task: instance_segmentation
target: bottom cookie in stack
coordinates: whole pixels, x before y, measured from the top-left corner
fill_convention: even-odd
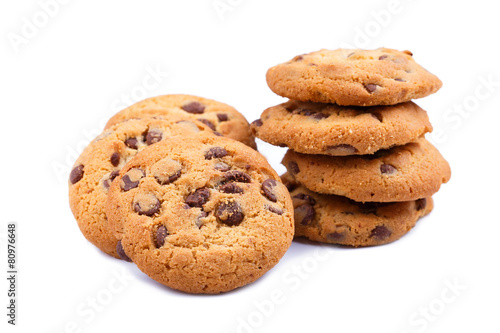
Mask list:
[[[293,202],[295,226],[295,237],[301,236],[313,241],[358,247],[380,245],[392,242],[402,237],[411,230],[419,219],[432,211],[433,207],[433,201],[431,197],[402,202],[386,202],[382,203],[372,202],[361,203],[341,196],[316,193],[309,190],[299,183],[287,173],[282,176],[283,182],[289,189]]]

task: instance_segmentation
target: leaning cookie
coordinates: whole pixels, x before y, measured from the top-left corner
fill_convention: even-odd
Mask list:
[[[380,48],[373,50],[347,49],[327,50],[325,49],[307,54],[297,56],[285,63],[273,67],[269,69],[266,76],[268,84],[272,91],[281,96],[296,100],[326,103],[335,103],[341,105],[369,106],[378,105],[392,105],[427,96],[435,92],[441,88],[442,82],[434,75],[430,73],[414,61],[410,51],[401,51],[385,48]]]
[[[310,103],[291,100],[285,103],[269,108],[263,112],[260,119],[253,122],[250,127],[258,138],[274,145],[286,146],[297,152],[308,154],[320,154],[337,156],[371,154],[381,149],[385,149],[413,141],[432,130],[427,113],[413,102],[407,102],[392,106],[356,107],[339,106],[334,104]]]
[[[114,179],[118,174],[120,169],[134,156],[145,147],[167,138],[177,135],[186,136],[202,131],[211,132],[209,128],[201,123],[171,116],[168,120],[147,118],[129,120],[110,127],[106,130],[87,146],[75,163],[70,175],[69,184],[69,194],[70,206],[79,227],[85,238],[104,252],[119,259],[117,251],[117,240],[109,228],[104,208],[109,188]]]
[[[170,116],[182,116],[188,119],[194,119],[202,122],[208,126],[213,130],[225,136],[241,142],[255,149],[256,146],[254,137],[250,130],[249,125],[244,116],[231,106],[217,101],[196,96],[177,94],[173,94],[149,98],[134,104],[119,112],[110,119],[106,125],[107,128],[126,119],[159,116],[169,117]]]
[[[303,236],[313,241],[358,247],[380,245],[392,242],[400,238],[411,230],[415,225],[417,220],[431,212],[433,205],[433,201],[431,197],[420,199],[413,201],[390,203],[360,203],[341,196],[321,194],[310,191],[299,184],[287,181],[288,174],[281,177],[290,189],[294,207],[295,225],[295,237]]]
[[[253,282],[277,264],[290,245],[293,237],[293,207],[288,191],[264,157],[254,150],[236,141],[227,138],[210,135],[200,135],[195,137],[166,140],[144,150],[132,159],[122,170],[110,188],[106,210],[112,230],[119,239],[126,255],[146,274],[155,280],[172,288],[191,293],[205,293],[212,294],[228,291]]]
[[[299,182],[309,189],[315,192],[344,196],[359,202],[391,202],[410,201],[428,197],[438,191],[442,183],[446,183],[451,178],[451,171],[448,163],[431,143],[422,138],[414,142],[386,150],[381,150],[372,155],[346,156],[305,155],[288,150],[282,162],[292,176]]]

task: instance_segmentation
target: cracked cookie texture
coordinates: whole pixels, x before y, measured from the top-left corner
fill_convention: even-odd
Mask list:
[[[431,197],[424,198],[412,201],[379,203],[368,202],[364,203],[357,202],[341,196],[316,193],[309,190],[295,181],[289,174],[284,174],[281,179],[290,191],[294,207],[295,237],[304,237],[312,241],[357,247],[387,244],[400,238],[410,231],[419,219],[432,211],[433,207],[433,201]]]
[[[195,136],[165,140],[143,150],[125,165],[111,186],[106,206],[106,210],[112,231],[119,240],[125,254],[146,274],[160,283],[184,292],[213,294],[228,291],[253,282],[277,264],[291,244],[294,232],[293,221],[293,208],[289,193],[276,173],[258,152],[236,141],[223,137],[202,134]]]
[[[422,137],[414,142],[401,146],[394,147],[388,150],[381,150],[371,155],[345,156],[312,155],[297,153],[289,149],[283,159],[282,163],[287,169],[291,176],[311,191],[328,194],[333,194],[347,197],[358,202],[395,202],[416,200],[430,196],[439,190],[442,183],[447,183],[451,176],[451,171],[448,163],[431,143]]]
[[[266,109],[257,121],[252,122],[251,129],[258,138],[274,145],[285,146],[297,152],[309,154],[321,154],[338,156],[372,154],[381,149],[387,149],[393,146],[402,145],[415,140],[427,133],[432,131],[432,126],[429,121],[427,113],[413,102],[402,103],[394,106],[350,107],[338,105],[295,101],[291,100],[285,103]]]
[[[69,195],[70,207],[81,231],[87,240],[109,255],[119,258],[117,251],[117,239],[110,230],[104,208],[110,186],[122,167],[139,151],[146,147],[173,136],[179,135],[183,136],[205,131],[212,132],[207,126],[196,121],[185,120],[181,117],[169,117],[169,120],[159,118],[155,119],[149,118],[127,120],[110,127],[101,134],[87,146],[76,161],[70,174],[69,185]]]
[[[202,122],[213,130],[225,136],[241,142],[256,150],[255,138],[250,130],[248,122],[243,115],[234,108],[226,104],[213,100],[197,96],[180,94],[170,94],[149,98],[136,103],[115,114],[106,124],[106,128],[111,126],[126,119],[159,116],[167,117],[172,116],[181,116],[187,119],[197,120]]]
[[[333,103],[340,105],[365,106],[382,105],[392,105],[427,96],[436,92],[442,87],[442,81],[415,62],[411,51],[401,51],[385,48],[379,48],[374,50],[345,49],[329,50],[325,49],[297,56],[289,61],[270,68],[266,75],[267,82],[271,90],[281,96],[296,100],[308,102]]]

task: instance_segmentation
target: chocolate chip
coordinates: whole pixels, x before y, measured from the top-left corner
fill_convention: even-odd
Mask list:
[[[224,113],[221,113],[217,114],[217,117],[220,122],[228,121],[229,119],[228,115]]]
[[[312,118],[319,120],[327,118],[330,116],[329,114],[321,112],[318,112],[314,114],[313,113]]]
[[[334,232],[326,235],[326,238],[329,240],[334,241],[336,242],[341,241],[345,238],[345,234],[344,232],[338,233],[340,232]]]
[[[295,207],[305,204],[315,205],[316,204],[316,200],[312,197],[309,195],[302,193],[298,193],[292,197],[292,200],[294,204]]]
[[[299,56],[295,56],[292,60],[293,61],[302,61],[304,57],[302,56],[304,55],[297,55]]]
[[[232,200],[231,200],[220,203],[216,208],[214,214],[218,220],[220,222],[230,226],[239,225],[242,221],[244,219],[244,215],[240,206],[238,203]]]
[[[111,185],[112,181],[119,175],[119,171],[114,171],[110,173],[108,179],[104,180],[103,183],[104,187],[108,190]]]
[[[282,143],[278,143],[280,144],[277,144],[277,146],[283,148],[287,148],[288,147],[287,144]]]
[[[260,119],[256,119],[258,120],[254,120],[251,124],[252,125],[259,127],[263,125],[263,121]]]
[[[120,154],[117,152],[116,152],[111,155],[110,160],[111,163],[114,167],[118,166],[118,165],[120,161]]]
[[[195,114],[200,114],[204,113],[205,107],[204,105],[198,102],[193,102],[186,104],[181,107],[184,111]]]
[[[230,170],[231,167],[227,164],[223,162],[220,162],[214,165],[214,169],[222,172],[226,172],[226,171]]]
[[[128,191],[134,188],[138,187],[140,181],[145,175],[144,171],[138,168],[134,168],[130,170],[122,177],[121,182],[121,187],[123,191]]]
[[[231,182],[235,182],[250,183],[251,181],[251,177],[247,174],[243,172],[235,170],[233,171],[229,171],[225,173],[224,172],[223,178],[224,176],[224,183]]]
[[[163,134],[161,130],[157,129],[152,129],[148,131],[146,135],[146,141],[147,145],[150,145],[158,142],[162,140]]]
[[[201,228],[203,225],[203,221],[202,223],[201,219],[207,217],[209,213],[202,211],[198,217],[195,223],[195,225],[199,228]]]
[[[225,148],[219,147],[211,147],[205,154],[205,158],[206,160],[210,160],[214,158],[221,158],[227,155],[228,153]]]
[[[416,210],[419,211],[425,208],[427,203],[427,202],[426,198],[424,198],[416,200]]]
[[[224,193],[236,194],[237,193],[239,194],[244,192],[243,189],[234,183],[229,183],[219,186],[218,190]]]
[[[129,138],[125,140],[125,145],[130,148],[133,149],[138,149],[137,145],[138,141],[136,138]]]
[[[383,174],[389,174],[387,175],[394,174],[398,170],[393,166],[389,164],[382,164],[380,167],[380,172]]]
[[[156,238],[155,236],[156,242],[156,247],[159,248],[163,246],[165,242],[165,239],[168,235],[168,231],[166,227],[162,225],[160,226],[159,226],[156,232]]]
[[[304,204],[294,209],[294,220],[302,225],[308,225],[313,221],[315,216],[315,212],[313,206],[309,204]]]
[[[167,179],[161,180],[158,178],[156,178],[158,182],[162,185],[170,184],[171,183],[178,179],[181,175],[181,170],[178,170],[178,171],[168,177]]]
[[[347,144],[338,144],[340,145],[329,146],[328,145],[327,150],[330,154],[341,155],[349,155],[354,154],[358,152],[358,149],[351,145]]]
[[[310,109],[304,108],[298,108],[291,112],[294,114],[299,114],[305,116],[310,116],[315,114],[316,112]]]
[[[198,121],[202,122],[204,124],[210,128],[211,130],[215,131],[216,129],[215,125],[210,121],[206,119],[199,118]]]
[[[117,243],[116,247],[116,251],[120,258],[125,261],[130,262],[132,262],[132,260],[128,257],[123,248],[121,242],[121,240],[120,239]]]
[[[355,54],[355,52],[353,52],[349,54],[348,53],[347,58],[348,58]]]
[[[395,78],[394,80],[400,82],[407,82],[403,79],[399,78]]]
[[[364,85],[365,89],[370,93],[372,93],[377,89],[377,85],[375,84],[368,84]]]
[[[202,188],[198,189],[194,192],[188,195],[185,200],[185,203],[191,207],[195,207],[202,208],[202,207],[208,200],[210,196],[210,192],[208,188]]]
[[[134,200],[133,208],[135,212],[136,212],[140,215],[152,216],[158,212],[159,212],[161,205],[160,201],[152,194],[143,194],[141,193],[136,196]]]
[[[385,54],[383,56],[382,54],[379,58],[379,60],[383,60],[387,58],[389,56]]]
[[[371,232],[370,237],[379,240],[383,240],[389,237],[392,233],[387,227],[383,226],[376,226]]]
[[[71,171],[69,179],[70,179],[71,184],[74,184],[78,182],[83,178],[84,172],[84,166],[82,165],[78,165]]]
[[[275,202],[277,201],[277,199],[276,195],[273,190],[277,183],[274,179],[267,179],[262,183],[262,187],[261,187],[264,194],[270,201]]]
[[[277,214],[277,215],[281,215],[283,214],[283,210],[279,208],[272,206],[267,206],[266,208],[271,212]]]
[[[151,172],[160,185],[166,185],[172,183],[180,177],[182,173],[182,165],[178,162],[169,158],[165,158],[155,163],[151,168]]]
[[[413,56],[413,53],[412,52],[408,50],[406,50],[402,51],[402,52],[408,55]]]
[[[213,131],[213,133],[214,135],[222,137],[223,136],[220,132],[216,131]]]
[[[293,161],[290,161],[288,164],[288,170],[294,175],[299,173],[300,171],[299,167],[297,163]]]

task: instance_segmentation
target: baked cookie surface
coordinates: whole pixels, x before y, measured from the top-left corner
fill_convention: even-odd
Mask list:
[[[251,129],[258,138],[274,145],[286,146],[297,152],[309,154],[320,154],[337,156],[371,154],[381,149],[385,149],[398,145],[402,145],[415,140],[426,133],[433,130],[425,111],[412,102],[403,103],[393,106],[353,107],[339,106],[335,104],[327,104],[295,101],[291,100],[285,103],[266,109],[258,120],[252,122]]]
[[[175,135],[193,135],[201,131],[212,132],[208,127],[201,123],[170,116],[168,120],[147,118],[127,120],[110,127],[90,143],[84,150],[76,161],[70,174],[69,185],[69,196],[70,206],[79,227],[85,238],[104,252],[119,259],[117,251],[117,240],[109,228],[104,208],[109,188],[114,179],[118,174],[120,169],[134,156],[145,147]]]
[[[402,237],[414,227],[418,219],[430,213],[433,208],[433,201],[431,197],[419,199],[415,201],[388,203],[360,203],[341,196],[321,194],[310,191],[293,180],[289,175],[285,174],[281,178],[291,192],[295,214],[295,237],[303,236],[313,241],[358,247],[380,245],[392,242]]]
[[[441,88],[442,82],[434,75],[430,73],[413,60],[411,51],[401,51],[385,48],[380,48],[373,50],[347,49],[327,50],[325,49],[295,57],[286,63],[280,64],[269,69],[266,75],[267,82],[271,90],[281,96],[296,100],[308,102],[333,103],[340,105],[371,106],[376,105],[392,105],[427,96],[435,92]]]
[[[232,107],[226,104],[217,101],[196,96],[179,94],[170,94],[149,98],[134,104],[119,112],[110,119],[106,125],[107,128],[126,119],[159,116],[168,117],[172,115],[186,117],[186,119],[195,119],[204,123],[212,129],[225,136],[241,142],[255,149],[256,146],[254,137],[250,130],[248,122],[242,114]]]
[[[334,194],[346,197],[359,202],[391,202],[410,201],[428,197],[438,191],[442,183],[446,183],[451,178],[451,171],[448,163],[434,146],[425,139],[421,138],[414,142],[392,148],[388,150],[381,150],[371,155],[347,156],[305,155],[288,150],[284,157],[282,163],[287,169],[291,176],[311,191],[328,194]]]
[[[238,142],[227,138],[201,134],[195,137],[165,140],[142,151],[123,168],[111,187],[106,209],[112,230],[120,241],[125,253],[142,271],[155,280],[172,288],[191,293],[221,293],[251,283],[277,264],[290,245],[293,237],[293,207],[288,191],[264,157],[254,150]]]

